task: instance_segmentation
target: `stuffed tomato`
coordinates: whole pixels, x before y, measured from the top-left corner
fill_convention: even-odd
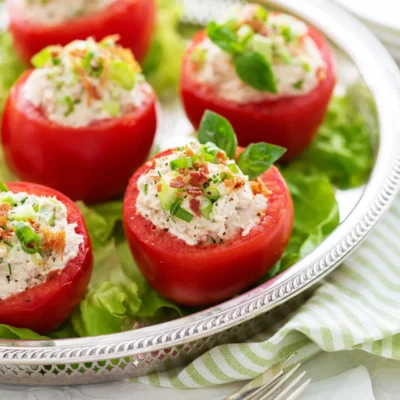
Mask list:
[[[210,23],[206,30],[196,34],[184,58],[181,80],[181,95],[188,117],[196,129],[205,110],[210,109],[226,117],[232,124],[238,137],[239,144],[244,146],[257,141],[265,141],[286,147],[285,159],[291,159],[304,150],[315,136],[326,112],[336,81],[333,53],[324,37],[316,30],[294,17],[285,14],[269,13],[260,6],[248,5],[233,11],[227,21],[220,24]]]
[[[123,192],[131,175],[145,160],[151,148],[156,129],[156,97],[151,88],[146,82],[131,52],[117,45],[114,37],[108,37],[98,43],[91,39],[73,42],[65,47],[53,46],[44,49],[32,59],[36,68],[25,73],[12,88],[4,110],[2,126],[2,140],[6,161],[14,172],[21,180],[35,182],[52,187],[64,193],[74,200],[82,200],[91,203],[107,200]]]
[[[92,36],[98,40],[110,35],[118,34],[121,39],[121,45],[130,49],[138,60],[142,60],[150,46],[155,27],[156,11],[156,0],[53,0],[49,1],[37,0],[7,0],[11,31],[17,51],[26,62],[30,61],[31,57],[44,48],[50,45],[66,45],[71,42],[78,39],[84,40]]]
[[[74,203],[64,195],[52,189],[36,184],[20,182],[4,184],[0,182],[0,232],[1,236],[0,247],[0,324],[7,324],[15,327],[28,328],[38,333],[45,334],[56,328],[69,317],[85,293],[91,277],[93,262],[91,243],[82,215]]]
[[[233,160],[235,156],[236,141],[228,145],[225,139],[218,140],[218,132],[223,132],[229,124],[215,114],[208,112],[205,117],[199,135],[200,143],[191,143],[183,147],[162,152],[146,163],[134,174],[127,189],[124,201],[124,223],[126,235],[133,255],[139,268],[152,287],[163,296],[185,306],[203,306],[217,303],[241,292],[262,277],[280,258],[289,240],[293,224],[293,206],[291,196],[278,169],[270,164],[282,154],[281,148],[263,143],[252,145],[242,152],[237,161]],[[208,140],[213,139],[221,148]]]

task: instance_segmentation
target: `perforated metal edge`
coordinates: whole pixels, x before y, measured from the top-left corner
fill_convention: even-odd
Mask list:
[[[373,35],[351,17],[337,7],[323,0],[298,0],[294,3],[290,0],[275,0],[268,3],[297,15],[319,28],[330,39],[351,56],[372,92],[377,105],[380,129],[380,146],[374,170],[360,203],[346,221],[315,251],[276,279],[238,297],[213,308],[182,319],[134,331],[99,337],[49,341],[0,341],[0,358],[6,365],[44,365],[96,361],[129,356],[153,351],[178,345],[218,333],[252,318],[275,307],[309,287],[329,273],[345,259],[367,235],[389,206],[398,190],[400,182],[400,119],[399,106],[400,74],[388,53]]]

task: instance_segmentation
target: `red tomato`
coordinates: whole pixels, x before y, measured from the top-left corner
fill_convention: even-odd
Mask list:
[[[40,196],[55,197],[66,206],[68,215],[67,219],[69,223],[77,223],[76,233],[83,235],[84,240],[75,259],[69,261],[63,270],[51,272],[45,282],[0,301],[0,323],[23,328],[28,328],[40,334],[45,334],[56,328],[69,317],[84,295],[91,277],[93,264],[92,246],[84,220],[79,210],[73,202],[64,195],[52,189],[40,185],[23,182],[6,183],[10,190],[15,193],[24,192]]]
[[[241,104],[219,97],[211,87],[197,80],[194,64],[191,60],[191,53],[205,39],[205,30],[196,34],[184,58],[180,84],[181,96],[189,119],[195,128],[198,129],[202,116],[206,110],[211,110],[227,118],[233,126],[241,146],[247,146],[248,144],[262,141],[279,145],[287,149],[284,159],[291,159],[303,151],[308,146],[315,136],[324,118],[336,81],[334,59],[332,51],[324,37],[317,31],[310,27],[309,34],[317,45],[327,66],[326,78],[319,83],[316,88],[306,95],[295,97],[287,97],[276,100],[269,100],[258,103]]]
[[[246,236],[239,235],[232,241],[224,245],[191,246],[167,232],[158,230],[151,222],[137,214],[136,203],[138,195],[137,182],[139,178],[149,168],[145,163],[133,176],[129,184],[125,195],[123,216],[126,236],[138,267],[153,288],[164,297],[187,306],[204,306],[218,303],[237,294],[262,277],[278,261],[287,245],[292,231],[294,215],[292,199],[284,180],[276,167],[272,167],[260,177],[271,192],[268,198],[268,206],[261,223]],[[169,153],[165,152],[155,157],[159,157]]]
[[[130,48],[139,62],[144,58],[150,46],[155,28],[156,12],[156,0],[118,0],[103,11],[90,15],[84,16],[56,25],[42,25],[34,24],[24,19],[23,13],[14,0],[7,0],[7,5],[10,21],[10,30],[14,39],[15,47],[25,62],[29,62],[32,56],[45,47],[56,44],[65,45],[74,40],[80,39],[84,40],[91,36],[98,41],[109,35],[119,34],[121,38],[120,43],[123,47]]]
[[[86,127],[77,128],[60,125],[50,121],[40,110],[24,99],[22,92],[23,85],[31,72],[27,71],[17,82],[12,89],[4,110],[2,126],[2,142],[7,163],[20,179],[50,186],[64,193],[74,200],[83,200],[89,203],[105,201],[123,192],[131,175],[145,160],[150,150],[156,130],[156,98],[150,88],[142,106],[120,117],[96,122]]]

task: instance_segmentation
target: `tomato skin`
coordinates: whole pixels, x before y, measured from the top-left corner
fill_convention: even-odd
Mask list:
[[[84,40],[92,36],[98,41],[109,35],[119,34],[121,38],[119,43],[124,47],[130,48],[139,61],[143,60],[151,44],[156,22],[156,0],[118,0],[103,11],[92,15],[85,16],[56,25],[37,25],[25,20],[14,0],[6,0],[10,19],[10,28],[16,49],[24,61],[29,63],[32,56],[45,47],[56,44],[65,45],[74,40],[80,39]]]
[[[282,177],[277,168],[273,166],[260,177],[272,192],[268,199],[268,208],[260,224],[245,237],[239,236],[225,245],[191,246],[167,232],[158,230],[151,222],[138,215],[136,209],[136,201],[138,196],[137,183],[138,179],[149,167],[144,164],[133,176],[129,184],[125,195],[123,217],[126,236],[135,260],[140,270],[152,287],[163,296],[185,306],[204,306],[218,303],[239,293],[261,278],[276,262],[281,256],[288,243],[292,231],[294,215],[292,198]],[[165,152],[155,157],[159,157],[169,153]]]
[[[201,31],[194,36],[192,43],[184,57],[183,65],[180,83],[180,90],[186,113],[193,126],[198,129],[202,116],[206,110],[211,110],[227,118],[233,126],[241,146],[262,141],[282,146],[288,150],[283,159],[288,160],[293,158],[306,149],[316,135],[323,120],[336,83],[335,66],[333,53],[324,37],[313,28],[309,27],[309,34],[317,45],[327,66],[326,78],[320,82],[315,89],[303,96],[282,98],[277,100],[269,100],[258,103],[241,104],[219,97],[212,88],[197,79],[191,59],[191,53],[205,38],[205,31]]]
[[[31,72],[27,71],[18,81],[12,89],[5,106],[2,125],[2,140],[6,161],[15,174],[22,180],[34,182],[55,188],[75,200],[83,200],[88,203],[105,201],[123,192],[131,175],[145,160],[151,148],[156,129],[156,98],[149,85],[149,92],[141,107],[118,118],[96,122],[89,126],[76,128],[59,125],[48,120],[41,111],[23,98],[22,91],[24,83]]]
[[[83,218],[77,206],[66,196],[50,188],[32,183],[22,182],[6,183],[10,190],[15,193],[24,192],[40,196],[54,196],[66,206],[68,223],[77,223],[75,231],[83,236],[84,240],[75,259],[69,261],[63,270],[49,274],[47,281],[0,301],[0,324],[7,324],[15,327],[28,328],[40,334],[45,334],[55,329],[69,317],[84,295],[91,277],[93,265],[92,247],[87,229]]]

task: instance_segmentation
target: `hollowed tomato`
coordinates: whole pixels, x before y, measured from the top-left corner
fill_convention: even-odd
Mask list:
[[[23,192],[39,196],[55,197],[64,204],[67,210],[67,219],[70,224],[76,223],[75,232],[84,236],[84,240],[79,249],[78,255],[67,263],[64,269],[50,272],[46,281],[0,301],[0,323],[23,328],[28,328],[40,334],[45,334],[56,328],[69,317],[85,293],[91,277],[93,264],[92,246],[84,220],[77,206],[66,196],[50,188],[36,184],[21,182],[7,183],[8,188],[15,193]]]
[[[151,88],[147,87],[145,98],[141,106],[120,117],[98,121],[88,126],[76,128],[57,124],[49,120],[43,112],[25,99],[22,92],[24,84],[31,72],[27,71],[17,82],[12,89],[4,110],[2,126],[2,140],[6,161],[15,174],[22,180],[38,183],[52,187],[64,193],[74,200],[83,200],[88,203],[105,201],[123,192],[131,175],[145,160],[151,148],[156,129],[156,98]]]
[[[64,46],[74,40],[80,39],[84,40],[92,36],[98,41],[109,35],[119,34],[121,38],[120,43],[123,47],[130,48],[139,62],[143,59],[150,47],[155,27],[156,13],[156,0],[117,0],[105,9],[97,13],[76,18],[57,25],[45,25],[35,24],[25,19],[22,11],[14,0],[7,0],[7,5],[10,21],[10,28],[14,41],[15,47],[25,62],[29,62],[32,56],[47,46],[59,44]]]
[[[323,120],[336,82],[334,58],[330,47],[323,35],[313,28],[309,27],[309,35],[315,42],[327,66],[326,76],[310,93],[300,96],[285,97],[274,100],[266,100],[261,102],[244,104],[224,99],[218,95],[212,87],[198,80],[196,74],[195,66],[191,59],[191,54],[204,39],[206,34],[202,31],[196,34],[184,58],[180,84],[181,95],[187,115],[193,125],[197,130],[205,110],[211,110],[227,118],[233,126],[241,146],[262,141],[279,145],[287,149],[284,159],[291,159],[306,149],[315,136]]]
[[[126,235],[131,250],[138,267],[149,283],[159,294],[178,303],[188,306],[204,306],[214,304],[234,296],[262,277],[279,259],[287,245],[292,231],[294,214],[292,199],[285,182],[277,168],[273,166],[260,177],[271,192],[268,198],[268,204],[261,222],[246,236],[239,235],[229,243],[203,246],[199,245],[191,246],[167,232],[159,230],[149,221],[137,213],[136,204],[138,195],[137,182],[140,176],[148,170],[146,163],[132,176],[125,195],[123,216]],[[163,152],[158,157],[169,153]]]

